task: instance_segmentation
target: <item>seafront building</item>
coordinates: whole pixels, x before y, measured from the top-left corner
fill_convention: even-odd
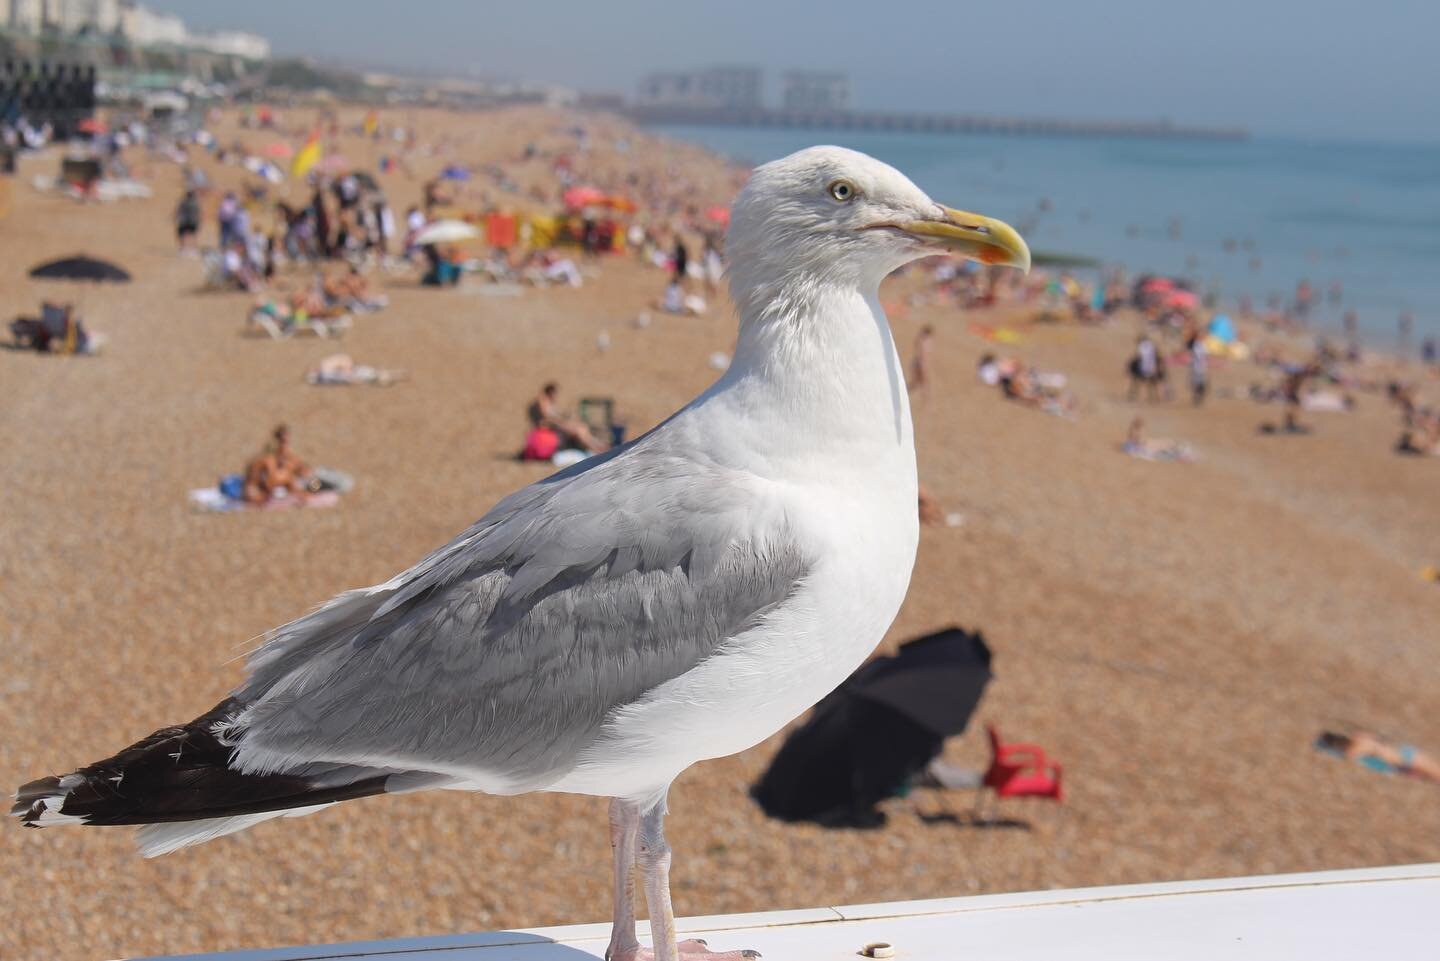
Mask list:
[[[0,0],[0,30],[25,35],[54,35],[84,39],[117,41],[141,48],[162,47],[188,48],[248,60],[264,60],[270,57],[270,44],[266,38],[252,33],[232,30],[201,32],[190,31],[181,17],[153,10],[141,4],[122,0]]]
[[[644,78],[639,85],[636,102],[638,106],[709,110],[738,110],[757,109],[762,106],[762,72],[759,68],[738,66],[717,66],[692,71],[652,73]]]
[[[839,72],[815,71],[788,71],[782,75],[782,108],[786,110],[803,111],[842,111],[849,109],[850,82],[847,74]]]

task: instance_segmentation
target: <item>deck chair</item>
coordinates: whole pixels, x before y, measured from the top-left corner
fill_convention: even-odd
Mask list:
[[[1061,765],[1050,760],[1042,748],[1031,743],[1005,743],[993,725],[986,725],[992,752],[992,760],[982,780],[982,790],[977,793],[975,813],[977,820],[982,820],[981,815],[988,799],[1027,797],[1049,798],[1058,802],[1063,800]]]

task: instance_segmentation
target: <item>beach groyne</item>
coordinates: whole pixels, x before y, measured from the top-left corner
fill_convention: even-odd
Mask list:
[[[1235,141],[1247,139],[1250,133],[1242,127],[1180,126],[1167,121],[1097,121],[954,114],[840,110],[808,111],[761,108],[706,108],[660,105],[631,106],[623,112],[631,119],[643,125],[681,125],[797,129],[828,129],[884,132],[1032,136],[1223,140]]]

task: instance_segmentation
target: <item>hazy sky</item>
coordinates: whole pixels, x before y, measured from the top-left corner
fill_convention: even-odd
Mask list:
[[[1171,119],[1182,124],[1245,124],[1258,134],[1440,141],[1440,3],[1435,0],[1091,0],[1005,0],[926,2],[911,0],[831,0],[820,5],[767,0],[601,2],[440,0],[249,0],[243,3],[149,0],[150,6],[179,12],[192,27],[243,27],[268,36],[278,52],[398,68],[421,67],[485,76],[556,82],[588,90],[632,93],[638,78],[649,71],[729,62],[766,67],[769,97],[778,98],[778,71],[792,67],[848,70],[855,107],[1111,119]]]

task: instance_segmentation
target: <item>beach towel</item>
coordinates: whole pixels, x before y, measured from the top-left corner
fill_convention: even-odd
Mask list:
[[[335,506],[339,502],[340,492],[332,490],[312,494],[305,498],[290,496],[275,498],[264,504],[252,504],[241,499],[228,496],[216,486],[189,490],[188,501],[198,511],[223,513],[245,511],[262,511],[304,508],[326,508]]]
[[[1152,442],[1139,443],[1125,442],[1120,448],[1123,453],[1135,458],[1148,461],[1163,461],[1187,463],[1193,463],[1196,458],[1192,448],[1183,442],[1170,442],[1157,444]]]

